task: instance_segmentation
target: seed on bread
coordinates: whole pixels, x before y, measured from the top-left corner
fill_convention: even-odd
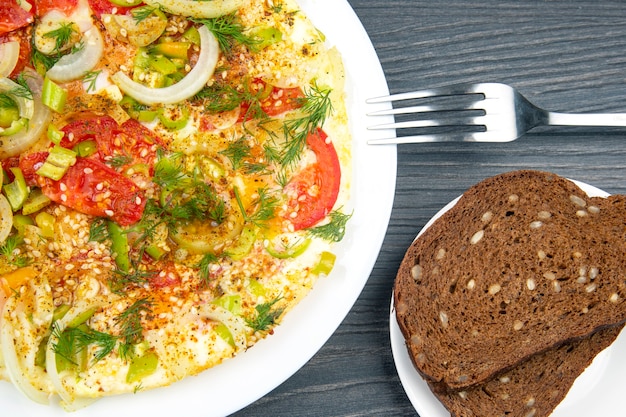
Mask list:
[[[582,198],[576,195],[570,195],[570,201],[579,207],[586,207],[587,204],[585,200]]]

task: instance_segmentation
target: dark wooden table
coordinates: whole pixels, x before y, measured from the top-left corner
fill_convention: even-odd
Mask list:
[[[386,238],[369,280],[356,304],[331,339],[302,369],[271,393],[239,412],[235,416],[417,416],[405,393],[396,372],[389,342],[389,304],[393,281],[400,260],[415,235],[433,214],[472,184],[494,174],[516,169],[541,169],[586,182],[612,193],[626,193],[626,128],[541,128],[510,144],[413,144],[398,146],[398,168],[395,200]],[[626,3],[621,0],[556,0],[548,1],[512,0],[506,1],[484,0],[348,0],[361,20],[378,53],[392,93],[462,82],[498,81],[513,85],[538,105],[557,111],[585,112],[626,111]]]

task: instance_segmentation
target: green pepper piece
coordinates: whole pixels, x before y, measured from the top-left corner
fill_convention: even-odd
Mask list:
[[[69,168],[71,166],[75,164],[77,155],[73,150],[67,149],[56,144],[50,151],[44,163],[36,172],[39,175],[58,181],[63,177]]]
[[[40,229],[40,235],[45,238],[50,238],[54,237],[54,233],[55,217],[50,214],[46,212],[39,212],[35,218],[35,222]]]
[[[139,381],[155,372],[158,366],[158,355],[152,350],[148,350],[140,356],[133,356],[130,362],[126,378],[127,383],[131,383]]]
[[[3,189],[5,195],[13,211],[19,210],[23,205],[29,194],[29,188],[26,184],[22,171],[16,167],[10,168],[10,170],[14,176],[14,181],[4,186]]]
[[[230,346],[235,347],[235,343],[234,338],[230,330],[227,326],[222,323],[220,323],[215,326],[214,330],[221,338],[227,342]]]
[[[272,245],[271,242],[265,245],[264,246],[268,253],[269,253],[274,257],[279,259],[283,259],[294,258],[304,253],[311,243],[311,239],[306,238],[289,247],[283,248],[283,250],[279,250]]]
[[[332,271],[337,256],[330,252],[324,251],[321,255],[318,264],[310,271],[314,274],[321,275],[319,274],[328,275]]]
[[[54,111],[58,113],[62,113],[65,106],[66,101],[68,94],[68,90],[61,87],[55,83],[47,77],[45,77],[44,80],[42,92],[42,102],[47,106]]]
[[[257,238],[258,233],[259,229],[257,226],[250,224],[246,224],[242,230],[234,246],[227,248],[226,252],[231,259],[236,260],[240,260],[244,258],[248,254],[249,254]]]
[[[167,42],[163,42],[153,45],[150,49],[150,53],[155,54],[159,54],[164,56],[168,58],[176,58],[186,60],[188,59],[188,51],[191,45],[189,42],[180,42],[171,41]]]
[[[240,314],[242,301],[241,297],[238,293],[233,295],[224,295],[220,297],[213,300],[212,304],[219,306],[227,310],[236,315]]]
[[[24,118],[20,118],[20,119],[13,121],[9,127],[4,129],[0,128],[0,136],[9,136],[14,134],[22,130],[23,129],[27,129],[28,127],[28,120]]]
[[[87,157],[93,155],[98,150],[97,143],[93,140],[85,140],[75,145],[72,149],[78,156],[83,157]]]
[[[35,213],[39,211],[49,205],[52,201],[38,188],[34,188],[30,193],[24,203],[22,209],[22,214],[27,215]]]
[[[112,221],[107,221],[107,226],[110,237],[112,241],[111,248],[112,253],[115,255],[115,262],[120,271],[127,272],[130,270],[130,260],[129,251],[130,249],[127,235],[124,229],[116,223]]]

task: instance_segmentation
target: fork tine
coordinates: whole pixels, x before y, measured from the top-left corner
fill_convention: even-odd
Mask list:
[[[459,84],[452,86],[421,90],[385,96],[370,98],[366,100],[366,103],[378,103],[425,98],[439,96],[449,96],[471,94],[479,94],[476,90],[476,85],[472,84]]]
[[[375,145],[396,144],[419,143],[442,142],[473,142],[478,141],[478,136],[484,132],[470,132],[468,133],[460,133],[452,134],[448,133],[405,136],[374,139],[368,140],[367,144]]]
[[[381,124],[367,127],[367,129],[371,130],[412,128],[435,127],[441,127],[445,126],[449,127],[458,126],[468,126],[466,125],[478,126],[482,125],[481,120],[481,116],[476,116],[474,117],[456,117],[449,120],[415,120],[400,122]]]
[[[479,110],[481,101],[477,101],[464,106],[456,103],[452,106],[438,105],[410,106],[385,109],[367,113],[368,116],[400,115],[401,114],[426,113],[431,112],[457,112],[475,110]]]

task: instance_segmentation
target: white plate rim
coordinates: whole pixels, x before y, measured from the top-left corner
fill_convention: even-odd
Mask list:
[[[289,313],[273,335],[261,341],[244,353],[196,376],[186,378],[170,386],[139,393],[101,399],[87,408],[68,414],[57,405],[45,406],[28,400],[6,381],[0,381],[0,403],[3,415],[19,415],[25,417],[109,417],[113,415],[144,415],[163,416],[191,414],[201,417],[225,416],[240,410],[268,393],[294,374],[313,357],[339,326],[359,296],[368,279],[381,248],[390,218],[394,198],[397,166],[395,145],[373,146],[366,145],[369,139],[395,136],[395,130],[372,131],[365,128],[373,122],[365,115],[369,111],[389,108],[388,104],[365,105],[365,98],[385,95],[389,93],[382,67],[369,37],[347,0],[296,0],[312,21],[326,36],[329,45],[336,46],[344,58],[346,73],[346,85],[350,127],[353,138],[353,178],[350,204],[353,208],[353,215],[347,227],[345,239],[337,246],[337,265],[328,277],[321,278],[308,296]],[[386,122],[385,118],[378,118],[376,122]],[[381,168],[373,171],[372,166]]]
[[[585,417],[591,415],[614,415],[619,409],[622,413],[621,394],[623,383],[621,379],[626,371],[626,358],[624,354],[626,350],[626,328],[611,345],[597,355],[589,367],[577,378],[565,398],[555,409],[549,417]],[[450,414],[431,392],[427,384],[415,368],[411,360],[406,347],[404,338],[397,322],[392,293],[389,319],[390,327],[390,338],[392,354],[397,372],[404,390],[412,405],[421,417],[449,417]],[[589,184],[576,180],[571,180],[590,196],[606,197],[610,194]],[[417,234],[416,239],[441,216],[456,204],[460,197],[457,197],[436,213]]]

